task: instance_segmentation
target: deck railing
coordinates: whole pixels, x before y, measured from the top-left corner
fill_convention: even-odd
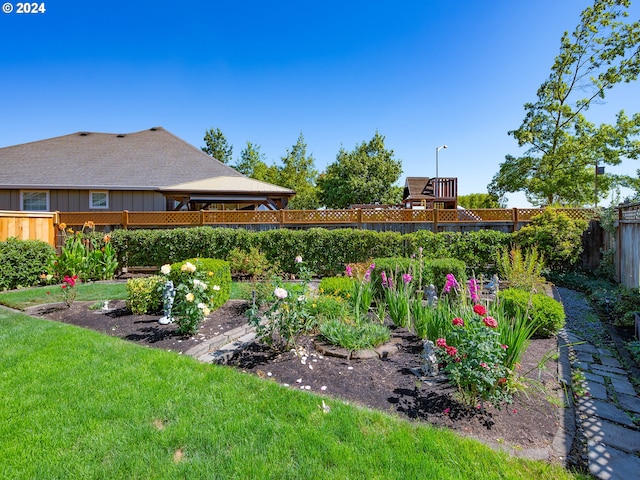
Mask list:
[[[342,226],[361,228],[369,224],[432,224],[435,231],[440,224],[477,224],[481,223],[510,224],[516,231],[520,224],[530,222],[533,217],[541,213],[543,209],[532,208],[512,209],[427,210],[407,209],[379,209],[309,210],[244,211],[240,210],[226,211],[177,211],[155,212],[56,212],[55,223],[79,227],[89,221],[98,226],[109,226],[113,228],[160,228],[207,225],[270,225],[283,228],[291,227],[295,228],[325,226],[331,227]],[[590,219],[594,217],[595,211],[591,209],[558,209],[573,218]]]

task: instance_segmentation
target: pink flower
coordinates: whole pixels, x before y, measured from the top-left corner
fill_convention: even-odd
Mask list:
[[[302,256],[299,255],[295,257],[295,263],[302,263],[303,259],[302,260]]]
[[[462,318],[458,317],[457,317],[452,320],[452,324],[455,326],[464,326],[464,321]]]
[[[474,303],[478,302],[480,298],[478,294],[478,286],[477,281],[474,277],[468,281],[468,285],[470,296],[472,300]]]
[[[352,269],[350,265],[346,265],[345,270],[345,272],[348,277],[352,277],[353,273],[352,274]]]
[[[460,287],[454,275],[450,273],[451,274],[447,274],[446,278],[446,282],[443,290],[446,294],[447,293],[452,289],[450,288],[456,288]]]
[[[450,412],[450,408],[446,408],[443,412],[444,415],[448,415]]]
[[[496,328],[498,325],[497,321],[492,317],[488,316],[483,319],[483,323],[487,326],[491,328]]]
[[[438,338],[436,341],[436,345],[439,347],[445,347],[447,346],[446,341],[446,339],[442,338]]]
[[[388,281],[385,270],[381,272],[382,286],[384,287],[388,287]]]
[[[473,309],[474,313],[478,314],[478,315],[482,316],[486,315],[487,311],[485,307],[483,305],[479,304],[475,305],[474,305]]]
[[[505,350],[507,350],[509,348],[508,345],[502,344],[501,343],[501,348]]]
[[[483,363],[480,363],[480,366],[486,369],[489,369],[489,367],[485,362],[481,362]]]
[[[412,281],[412,277],[410,274],[406,273],[405,272],[402,277],[405,285],[411,282]]]
[[[456,355],[458,351],[456,347],[450,346],[446,346],[445,349],[446,353],[450,356],[452,357],[456,356]]]

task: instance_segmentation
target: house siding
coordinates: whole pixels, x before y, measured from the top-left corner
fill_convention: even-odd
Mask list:
[[[109,209],[95,209],[95,211],[165,211],[165,199],[163,195],[157,192],[149,191],[128,191],[117,190],[109,192]],[[49,190],[50,211],[73,212],[94,211],[89,206],[89,190]],[[0,190],[0,210],[20,210],[20,190]]]

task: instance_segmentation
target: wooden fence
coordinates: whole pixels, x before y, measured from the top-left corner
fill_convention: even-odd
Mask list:
[[[79,227],[90,221],[97,226],[107,226],[111,228],[165,228],[209,225],[214,226],[238,226],[255,230],[271,228],[302,228],[321,227],[330,228],[347,227],[365,229],[393,229],[405,232],[428,228],[434,232],[451,229],[496,228],[514,232],[544,210],[535,208],[489,209],[455,210],[435,209],[431,210],[391,209],[302,210],[248,211],[239,210],[227,211],[209,211],[123,212],[57,212],[59,224],[70,226]],[[561,209],[572,218],[590,219],[595,215],[592,209]]]
[[[631,288],[636,288],[640,287],[640,203],[621,205],[618,209],[618,215],[615,244],[610,246],[614,248],[615,252],[615,260],[616,274],[620,283],[624,286]]]
[[[0,211],[0,241],[5,241],[11,237],[15,237],[21,240],[41,240],[55,247],[56,235],[56,229],[54,225],[57,221],[55,213],[45,212]]]

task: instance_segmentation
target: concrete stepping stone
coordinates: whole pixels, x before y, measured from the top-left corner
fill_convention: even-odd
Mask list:
[[[594,398],[589,399],[581,398],[578,403],[578,411],[585,415],[592,417],[595,416],[623,425],[634,427],[634,423],[633,422],[627,413],[620,409],[610,402],[604,401]]]
[[[636,396],[633,396],[625,394],[618,394],[617,397],[619,403],[622,408],[628,411],[635,413],[640,414],[640,398]]]
[[[602,443],[626,452],[635,454],[640,453],[640,432],[616,424],[595,416],[582,420],[582,425],[587,439],[598,443]]]
[[[630,455],[619,450],[593,440],[588,441],[588,457],[590,473],[599,479],[606,480],[629,480],[637,477],[640,470],[640,458],[636,456]]]

